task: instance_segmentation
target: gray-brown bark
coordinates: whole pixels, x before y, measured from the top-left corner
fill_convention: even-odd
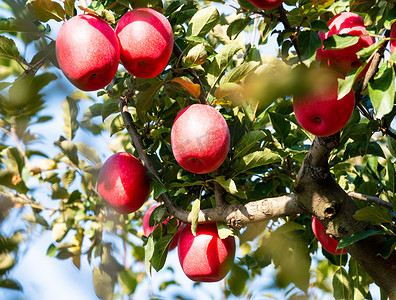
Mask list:
[[[297,179],[295,187],[295,193],[299,203],[308,211],[322,222],[326,228],[326,232],[337,239],[348,237],[355,233],[367,231],[371,228],[371,224],[363,222],[356,221],[353,216],[357,209],[355,202],[351,199],[345,191],[339,186],[331,175],[328,165],[329,154],[337,145],[339,138],[337,134],[327,138],[315,138],[310,151],[305,158]],[[387,261],[377,254],[382,241],[382,237],[374,236],[357,242],[346,248],[348,252],[366,271],[371,277],[377,285],[384,289],[391,297],[396,298],[396,256],[394,253]]]

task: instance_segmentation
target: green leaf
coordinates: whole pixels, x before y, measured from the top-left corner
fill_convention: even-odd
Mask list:
[[[100,299],[112,300],[113,298],[114,282],[110,274],[106,272],[103,268],[97,267],[93,269],[93,282],[95,293]]]
[[[114,117],[110,125],[110,136],[111,136],[116,133],[123,130],[125,127],[125,125],[121,114],[119,114],[115,117]]]
[[[48,247],[46,255],[49,257],[55,257],[57,250],[58,250],[56,246],[53,243]]]
[[[198,224],[198,220],[200,209],[200,199],[196,199],[193,203],[191,211],[191,230],[193,235],[196,236],[196,233]]]
[[[145,112],[151,109],[153,100],[162,86],[163,85],[163,81],[157,81],[153,83],[152,83],[149,88],[143,91],[140,91],[136,96],[136,100],[137,104],[136,105],[136,109],[138,116],[142,116]]]
[[[302,60],[308,60],[313,58],[316,53],[317,49],[321,48],[322,44],[321,40],[317,32],[312,30],[306,30],[301,32],[298,36],[298,45],[301,52],[301,56]]]
[[[327,38],[328,39],[323,40],[324,50],[331,50],[342,49],[355,45],[358,41],[360,37],[361,36],[341,35],[333,35]]]
[[[359,59],[360,58],[366,58],[372,55],[385,41],[384,39],[379,39],[377,42],[365,48],[363,48],[356,53]]]
[[[144,248],[145,250],[145,267],[147,274],[149,274],[151,277],[152,258],[154,253],[154,245],[153,234],[152,234],[148,236],[147,242]]]
[[[204,37],[213,27],[217,25],[220,19],[220,15],[218,11],[215,6],[209,6],[205,8],[200,10],[199,9],[191,19],[188,26],[187,35],[191,36]]]
[[[67,138],[71,141],[72,141],[78,128],[79,128],[79,124],[77,120],[78,111],[78,107],[75,101],[70,98],[71,97],[66,97],[62,104],[63,114],[63,121],[64,119],[63,129]]]
[[[251,131],[243,135],[236,145],[234,151],[234,159],[245,155],[248,154],[251,149],[255,147],[259,146],[266,136],[264,132],[260,130],[255,130],[257,131]]]
[[[232,229],[224,222],[216,222],[218,233],[220,239],[225,239],[230,236],[234,236],[235,235]]]
[[[347,95],[352,89],[354,83],[358,75],[358,73],[356,72],[351,73],[353,74],[349,74],[344,78],[338,78],[338,100],[341,99]]]
[[[374,230],[368,230],[368,231],[361,233],[354,233],[349,237],[344,238],[340,240],[337,246],[337,249],[341,249],[351,245],[361,240],[365,239],[370,236],[380,234],[381,232],[382,231]]]
[[[228,287],[233,295],[237,296],[241,296],[244,291],[246,287],[247,280],[249,279],[249,272],[240,266],[236,265],[238,264],[233,264],[230,271],[229,275],[226,280],[227,284]]]
[[[246,193],[241,190],[238,189],[234,180],[230,178],[226,180],[225,177],[226,176],[220,176],[213,179],[217,182],[229,193],[233,195],[243,199],[247,199]]]
[[[135,291],[138,283],[137,280],[137,274],[136,274],[130,269],[126,269],[128,270],[123,269],[122,271],[118,273],[118,281],[120,284],[124,293],[128,295],[132,295]]]
[[[78,152],[82,154],[84,157],[90,161],[95,165],[100,165],[101,163],[101,161],[99,157],[96,149],[91,147],[86,144],[81,142],[77,142],[76,144]]]
[[[19,60],[21,56],[15,43],[14,40],[11,39],[4,36],[0,35],[0,58],[13,59],[15,59]]]
[[[15,32],[28,33],[32,35],[40,35],[42,34],[35,23],[34,24],[31,20],[25,19],[25,20],[10,18],[0,18],[0,31],[11,32]]]
[[[74,7],[76,0],[65,0],[64,4],[65,10],[65,12],[67,15],[72,17],[74,15],[74,11],[75,7]]]
[[[237,19],[231,22],[227,29],[227,36],[232,40],[236,39],[243,30],[250,24],[252,20],[250,17],[245,17],[247,18],[243,18]]]
[[[369,81],[368,88],[371,101],[376,112],[376,118],[380,119],[385,115],[391,112],[394,104],[395,92],[395,82],[394,84],[395,72],[393,66],[389,62],[385,62],[380,68],[377,74],[374,79]]]
[[[49,225],[45,219],[40,214],[33,212],[31,213],[29,213],[23,216],[22,219],[27,221],[33,223],[41,225],[46,228],[50,227],[49,226]]]
[[[219,83],[221,85],[227,83],[236,83],[240,81],[250,73],[254,71],[260,64],[260,63],[255,61],[251,61],[249,62],[245,62],[238,66],[234,68],[230,71],[225,74],[221,79]]]
[[[67,140],[62,137],[56,142],[55,141],[55,145],[59,147],[65,155],[69,158],[71,162],[77,166],[79,165],[79,161],[77,151],[77,146],[73,143],[72,142]]]
[[[392,223],[392,216],[389,210],[383,207],[376,206],[376,207],[371,206],[367,206],[355,212],[354,217],[356,220],[361,221],[366,221],[374,223]]]
[[[104,105],[105,104],[100,103],[96,103],[89,107],[88,107],[84,113],[82,120],[81,118],[81,123],[88,122],[92,120],[92,118],[103,115],[102,114],[102,112]],[[111,102],[109,101],[108,101],[104,103]],[[117,108],[118,110],[118,105]]]
[[[236,83],[226,83],[219,85],[216,89],[214,95],[216,99],[223,99],[226,97],[237,94],[243,92],[243,87],[240,85]]]
[[[217,81],[224,72],[229,64],[232,62],[233,57],[238,51],[243,50],[241,46],[237,44],[227,44],[222,47],[210,65],[207,75],[208,84],[212,87],[216,84]]]
[[[61,21],[65,19],[65,11],[59,3],[48,0],[28,0],[26,4],[32,16],[36,19],[43,22],[47,22],[52,19],[56,21]]]
[[[352,284],[351,279],[347,272],[344,268],[340,267],[335,273],[333,277],[333,295],[335,299],[336,300],[347,300],[352,299]]]
[[[235,167],[235,171],[239,172],[237,173],[242,173],[252,168],[253,168],[273,163],[279,162],[282,158],[277,154],[268,149],[264,149],[263,151],[256,151],[252,153],[250,153],[242,157],[238,162]]]
[[[52,236],[55,241],[60,242],[66,235],[69,229],[66,224],[66,223],[61,222],[63,223],[55,223],[52,228]]]
[[[119,112],[119,108],[118,105],[117,100],[114,100],[110,99],[103,103],[101,114],[102,116],[102,121],[104,122],[106,118],[112,114]]]
[[[1,279],[0,282],[0,288],[4,288],[9,289],[21,291],[23,290],[21,285],[16,281],[8,278],[4,279]]]
[[[286,142],[285,141],[291,130],[291,126],[290,121],[286,120],[282,115],[276,113],[272,113],[270,112],[269,114],[271,123],[275,131],[280,137],[282,142]]]
[[[194,66],[201,65],[206,61],[207,56],[207,52],[204,44],[203,43],[199,43],[199,44],[190,49],[186,56],[182,58],[182,65],[187,68]]]
[[[363,269],[354,259],[350,259],[349,262],[349,275],[350,275],[353,288],[353,300],[366,299],[372,299],[371,294],[370,296],[369,286],[370,278],[366,272]]]

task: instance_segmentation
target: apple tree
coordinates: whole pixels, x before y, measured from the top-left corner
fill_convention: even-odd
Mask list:
[[[228,246],[222,276],[214,276],[215,282],[225,276],[222,288],[225,297],[240,296],[253,297],[252,285],[272,266],[274,286],[292,299],[313,295],[319,291],[339,299],[371,299],[370,286],[379,286],[382,299],[396,298],[396,240],[395,155],[396,151],[395,90],[396,2],[381,0],[357,1],[334,0],[238,1],[135,0],[63,1],[41,0],[4,0],[0,12],[0,219],[5,223],[17,211],[25,227],[6,234],[0,232],[0,288],[24,289],[12,275],[21,243],[29,238],[29,227],[35,226],[52,232],[53,241],[43,255],[70,261],[79,269],[83,258],[91,264],[95,292],[102,300],[132,295],[153,271],[166,272],[165,265],[172,241],[198,240],[202,223],[217,223],[217,231],[209,230],[220,242],[236,240],[236,255],[229,258],[233,246]],[[123,153],[136,157],[147,173],[150,183],[147,201],[141,185],[124,183],[138,176],[134,170],[125,169],[125,164],[112,162],[98,182],[98,176],[110,153]],[[127,193],[144,195],[142,203],[130,210],[117,210],[114,206]],[[49,110],[53,91],[70,85],[69,80],[76,86],[56,110]],[[35,132],[37,124],[59,127],[59,137],[43,149],[46,131]],[[202,244],[194,249],[193,259],[200,261],[200,248],[210,256],[224,251]],[[109,141],[107,150],[78,138],[82,132],[96,140],[105,138]],[[179,243],[179,254],[194,273],[199,266]],[[159,294],[186,281],[175,277],[159,286]],[[182,117],[198,105],[209,109],[198,116]],[[136,27],[125,33],[129,25],[131,11],[139,16]],[[205,268],[218,268],[221,261],[216,257]],[[90,20],[86,35],[85,23],[70,23],[77,18]],[[64,23],[71,25],[58,39],[57,35]],[[188,277],[200,282],[208,278],[194,274]],[[195,147],[194,157],[187,161],[186,152]],[[150,219],[144,223],[143,216],[152,206]],[[219,114],[213,122],[209,108]],[[142,226],[151,226],[151,232],[143,231]],[[149,18],[139,11],[151,11]]]

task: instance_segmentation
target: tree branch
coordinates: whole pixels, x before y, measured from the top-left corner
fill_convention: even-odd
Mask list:
[[[286,215],[291,215],[300,214],[306,212],[298,204],[294,195],[289,195],[273,198],[264,199],[244,204],[226,204],[222,188],[216,181],[214,187],[216,202],[221,208],[213,208],[201,210],[199,213],[198,222],[201,223],[213,221],[223,221],[235,228],[239,228],[244,227],[247,223],[258,222]],[[140,136],[135,127],[127,105],[127,98],[125,96],[118,98],[118,105],[128,132],[143,164],[150,173],[161,183],[161,177],[151,162],[144,150],[144,146],[141,140]],[[182,222],[187,223],[191,223],[192,217],[190,212],[179,208],[173,202],[168,192],[166,192],[160,195],[160,200],[163,201],[168,209],[168,212]]]
[[[377,197],[366,195],[354,191],[350,191],[346,193],[351,197],[355,198],[359,200],[366,201],[392,210],[393,208],[392,204]]]
[[[373,228],[371,224],[367,222],[359,222],[352,217],[358,209],[355,203],[349,196],[337,183],[331,175],[328,165],[329,155],[338,143],[339,135],[334,135],[327,138],[322,138],[316,137],[309,152],[305,158],[297,178],[294,191],[299,203],[310,213],[320,220],[326,228],[326,232],[337,239],[348,237],[356,233],[361,233]],[[372,279],[392,297],[396,297],[396,257],[394,252],[387,260],[378,255],[380,246],[384,240],[382,236],[370,236],[345,248],[351,256],[362,266]]]

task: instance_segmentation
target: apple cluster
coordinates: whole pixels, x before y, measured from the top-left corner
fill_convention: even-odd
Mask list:
[[[356,55],[358,51],[373,44],[375,41],[373,37],[369,36],[362,17],[352,12],[344,12],[332,18],[328,23],[329,32],[318,32],[322,42],[334,35],[344,35],[359,36],[358,40],[355,44],[342,49],[324,49],[323,45],[317,50],[315,59],[321,66],[320,71],[326,73],[332,73],[332,75],[323,75],[329,77],[329,82],[323,87],[317,88],[313,87],[310,91],[303,95],[294,97],[293,105],[296,118],[300,125],[306,130],[312,134],[323,137],[332,135],[341,130],[349,120],[353,112],[355,104],[355,99],[353,90],[339,100],[338,97],[338,78],[343,78],[353,69],[359,68],[362,64]],[[367,70],[369,65],[367,65],[358,76],[358,80],[362,78]]]
[[[157,76],[166,66],[172,54],[174,37],[171,25],[164,15],[151,8],[138,8],[130,11],[121,17],[118,22],[115,30],[105,21],[97,16],[86,14],[75,16],[63,24],[58,33],[56,43],[56,54],[59,65],[66,78],[79,89],[86,91],[93,91],[103,88],[109,84],[115,76],[120,61],[128,72],[137,77],[144,78],[151,78]]]

